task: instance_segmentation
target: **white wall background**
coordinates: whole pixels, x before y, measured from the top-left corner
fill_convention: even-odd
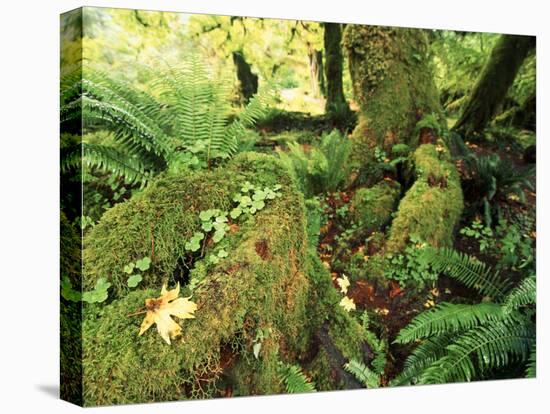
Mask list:
[[[529,413],[548,412],[550,382],[549,359],[549,294],[548,225],[550,221],[548,205],[548,143],[549,119],[543,115],[548,112],[549,32],[545,0],[506,1],[456,0],[452,1],[338,0],[278,0],[274,1],[216,0],[115,0],[86,3],[70,0],[43,1],[13,0],[2,2],[0,35],[0,276],[0,411],[6,413],[75,413],[77,408],[57,399],[58,365],[58,89],[58,13],[83,5],[158,9],[162,10],[376,24],[528,34],[537,34],[538,88],[538,249],[539,255],[538,294],[538,378],[534,380],[499,381],[469,384],[323,393],[307,395],[172,403],[92,409],[88,412],[117,413],[226,412],[355,412],[421,413],[432,412],[459,413],[497,412],[502,413]]]

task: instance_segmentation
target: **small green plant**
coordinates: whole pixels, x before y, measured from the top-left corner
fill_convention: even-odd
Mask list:
[[[151,264],[151,260],[148,256],[139,259],[135,262],[131,262],[124,266],[123,271],[129,275],[127,282],[127,286],[131,288],[136,288],[143,279],[142,274],[138,273],[133,273],[136,269],[142,272],[149,270]]]
[[[243,214],[252,215],[265,207],[266,200],[271,200],[280,197],[281,186],[278,184],[271,188],[265,187],[262,189],[253,185],[247,181],[241,188],[239,193],[235,194],[233,198],[234,203],[235,202],[239,204],[231,210],[230,215],[231,219],[236,219]]]
[[[82,292],[75,290],[68,278],[63,278],[61,282],[61,296],[66,300],[76,302],[83,301],[87,303],[100,303],[105,301],[108,297],[108,290],[112,284],[104,278],[99,278],[96,283],[94,289],[90,291]]]
[[[414,236],[410,236],[410,243],[408,243],[403,253],[392,254],[388,254],[386,258],[387,265],[385,269],[385,276],[389,279],[397,280],[403,288],[409,288],[421,290],[428,284],[435,282],[438,277],[438,273],[434,270],[424,254],[428,247],[426,243]]]
[[[478,241],[480,253],[486,251],[493,245],[494,241],[494,235],[493,231],[490,227],[483,225],[480,220],[474,220],[470,226],[465,227],[460,230],[460,234],[461,234],[474,239]]]
[[[316,391],[315,387],[307,377],[303,373],[300,367],[296,365],[287,364],[279,362],[279,375],[280,381],[285,385],[286,393],[299,393],[314,392]]]
[[[278,151],[280,157],[283,162],[288,165],[295,175],[297,181],[306,198],[328,192],[336,192],[340,186],[348,175],[349,169],[349,163],[347,162],[351,149],[351,141],[347,136],[343,135],[338,131],[334,130],[329,134],[322,136],[320,145],[315,146],[308,150],[304,149],[300,144],[291,142],[288,145],[288,152]]]

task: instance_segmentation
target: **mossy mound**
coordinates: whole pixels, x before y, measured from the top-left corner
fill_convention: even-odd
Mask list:
[[[231,210],[233,195],[238,192],[243,183],[247,181],[260,186],[272,186],[279,183],[285,190],[289,190],[283,200],[287,200],[290,192],[294,198],[299,198],[293,192],[293,182],[286,170],[275,158],[259,154],[245,153],[223,167],[210,172],[205,171],[175,176],[165,176],[158,179],[145,190],[128,201],[117,205],[105,213],[101,220],[84,239],[83,262],[83,286],[85,290],[92,289],[98,278],[104,277],[113,284],[109,296],[120,297],[129,291],[126,282],[128,276],[122,269],[129,263],[146,256],[152,259],[151,269],[145,274],[141,287],[157,288],[165,281],[170,280],[179,265],[189,254],[185,250],[185,244],[200,227],[199,212],[209,209]],[[281,223],[284,219],[286,213],[281,213]]]
[[[405,247],[412,235],[436,247],[451,245],[454,228],[458,222],[464,207],[462,190],[460,184],[460,180],[455,165],[451,162],[448,150],[439,142],[437,145],[425,144],[418,147],[413,156],[417,178],[413,185],[402,199],[390,230],[389,238],[386,245],[386,253],[394,253],[400,251]]]
[[[358,124],[353,133],[354,147],[352,151],[354,164],[361,168],[372,164],[374,148],[379,147],[389,152],[394,144],[406,143],[412,148],[416,148],[419,139],[418,134],[413,134],[416,123],[425,115],[432,114],[443,121],[437,89],[434,83],[428,48],[429,44],[426,30],[360,25],[347,25],[344,34],[344,45],[347,49],[355,99],[360,105]]]
[[[378,184],[369,188],[362,188],[357,190],[351,202],[350,215],[353,221],[359,225],[359,232],[364,235],[371,232],[379,229],[390,221],[398,199],[400,194],[400,184],[394,181],[383,181]]]
[[[306,307],[309,302],[309,283],[306,270],[307,237],[303,199],[296,189],[287,170],[273,157],[249,154],[240,156],[228,165],[224,171],[161,179],[141,195],[107,213],[87,240],[86,252],[88,276],[101,274],[94,266],[114,268],[130,261],[138,255],[150,254],[151,238],[148,225],[154,222],[159,230],[154,235],[157,249],[153,259],[156,275],[144,281],[144,289],[128,293],[120,287],[114,291],[118,299],[108,305],[89,307],[84,328],[84,394],[86,405],[128,403],[216,396],[215,385],[223,373],[229,373],[233,367],[227,361],[237,359],[237,366],[245,366],[244,372],[238,375],[252,378],[242,394],[267,394],[281,391],[280,381],[275,374],[275,363],[279,358],[293,360],[304,351],[310,338],[307,329]],[[127,315],[143,307],[144,299],[158,296],[161,280],[169,279],[181,250],[181,241],[177,240],[176,233],[188,234],[199,227],[195,219],[199,210],[206,208],[225,208],[235,187],[247,180],[264,185],[282,184],[281,197],[273,200],[241,226],[232,238],[229,257],[209,269],[202,283],[194,290],[192,300],[198,304],[196,318],[183,322],[183,338],[167,346],[153,328],[138,338],[139,325],[143,316],[131,317]],[[266,333],[258,359],[253,356],[253,345],[260,330]],[[101,241],[118,248],[110,255],[96,256],[106,248]],[[110,272],[110,278],[116,286],[115,272]],[[169,233],[163,237],[160,228]],[[167,229],[170,222],[176,228]]]

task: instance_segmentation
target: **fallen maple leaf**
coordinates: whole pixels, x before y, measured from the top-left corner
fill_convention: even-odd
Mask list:
[[[175,289],[171,290],[167,290],[164,284],[161,290],[161,296],[156,299],[146,299],[145,303],[147,311],[146,315],[141,325],[139,333],[140,336],[154,324],[157,324],[157,329],[162,338],[170,345],[171,343],[170,339],[181,335],[181,326],[171,318],[172,315],[182,319],[194,318],[193,314],[198,306],[187,298],[179,298],[180,287],[179,282]]]

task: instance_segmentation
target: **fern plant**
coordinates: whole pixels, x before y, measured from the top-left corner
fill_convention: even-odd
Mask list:
[[[462,158],[467,173],[462,176],[462,184],[465,196],[472,204],[473,213],[482,212],[486,226],[491,226],[494,218],[498,215],[498,205],[495,201],[512,194],[525,203],[524,187],[533,190],[532,179],[535,173],[535,166],[529,166],[518,168],[508,161],[495,154],[479,156],[470,151]]]
[[[301,188],[307,198],[326,192],[333,192],[337,190],[348,174],[349,168],[347,161],[351,150],[351,141],[345,136],[335,129],[330,133],[323,136],[318,147],[314,147],[309,150],[305,150],[300,144],[294,142],[288,143],[288,152],[279,151],[279,155],[282,161],[289,166],[294,173],[297,181]]]
[[[415,383],[424,384],[470,381],[489,377],[493,372],[514,366],[524,366],[526,376],[534,376],[536,360],[534,312],[536,283],[534,275],[528,276],[517,286],[512,288],[504,282],[484,264],[475,259],[447,249],[431,249],[430,258],[435,266],[448,275],[476,290],[484,296],[491,295],[492,301],[486,301],[476,304],[462,304],[442,303],[431,309],[420,314],[407,326],[401,330],[395,341],[400,344],[419,343],[407,359],[402,372],[394,381],[395,385]]]
[[[312,392],[316,391],[315,387],[307,377],[303,373],[300,367],[296,365],[287,364],[283,363],[279,363],[279,368],[278,373],[280,380],[284,385],[287,393],[301,393]]]
[[[148,86],[151,92],[141,91],[126,82],[110,78],[107,74],[92,70],[86,70],[83,75],[71,74],[62,79],[61,90],[61,119],[62,125],[82,119],[84,133],[90,129],[105,129],[114,132],[114,145],[107,147],[92,145],[77,146],[63,155],[62,166],[63,171],[72,169],[78,160],[81,152],[86,166],[108,172],[124,178],[129,183],[144,183],[152,176],[168,168],[176,171],[190,167],[212,166],[219,161],[232,157],[237,151],[240,138],[257,119],[265,114],[267,101],[271,98],[270,89],[252,98],[247,106],[235,116],[229,103],[232,83],[226,76],[215,80],[195,56],[179,68],[169,66],[165,71],[144,70],[150,79]]]
[[[344,369],[352,374],[362,383],[368,388],[378,388],[380,384],[380,376],[369,368],[363,363],[352,358],[349,362],[344,365]]]

